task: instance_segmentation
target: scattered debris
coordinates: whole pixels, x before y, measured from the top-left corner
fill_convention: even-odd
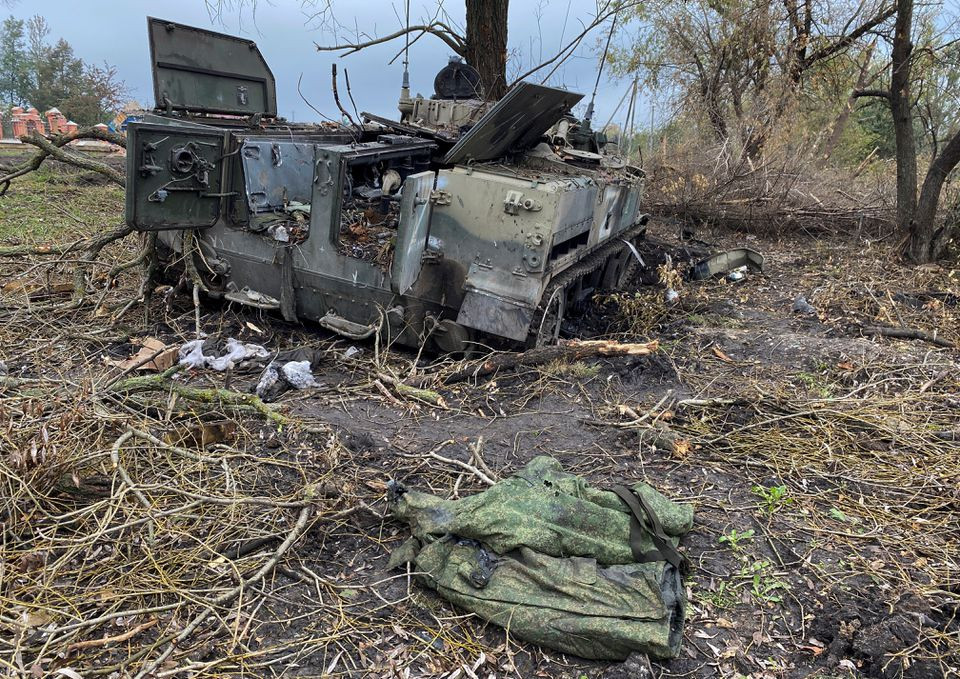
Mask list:
[[[245,286],[245,287],[239,290],[230,291],[224,294],[224,298],[229,301],[234,302],[255,308],[270,310],[276,310],[280,309],[280,300]]]
[[[341,212],[341,224],[338,242],[338,252],[353,258],[374,262],[385,268],[389,265],[396,240],[400,214],[399,203],[395,202],[387,203],[385,211],[381,211],[381,199],[378,194],[375,198],[365,199],[359,195]]]
[[[311,371],[310,361],[290,361],[282,366],[281,371],[284,379],[295,389],[304,389],[314,387],[318,385]]]
[[[122,360],[110,358],[105,358],[105,363],[125,371],[133,370],[152,371],[164,371],[173,366],[177,361],[178,351],[177,347],[168,345],[155,337],[147,337],[139,342],[140,349],[129,357]]]
[[[738,282],[745,279],[748,268],[746,266],[742,266],[728,273],[726,280],[730,282]]]
[[[322,352],[307,348],[301,348],[280,353],[265,367],[255,388],[255,394],[266,403],[274,401],[291,388],[299,390],[320,386],[312,372],[322,363]]]
[[[625,243],[641,267],[646,267],[646,264],[640,254],[636,247],[629,241],[624,239],[621,239],[623,243]]]
[[[179,364],[191,369],[200,369],[207,368],[220,372],[233,368],[241,362],[254,358],[265,358],[269,356],[269,352],[261,345],[253,344],[244,344],[233,338],[228,338],[226,342],[225,353],[219,356],[208,355],[203,353],[203,349],[209,341],[201,339],[189,341],[179,348]]]
[[[46,285],[15,280],[4,284],[0,289],[3,293],[10,294],[18,293],[26,295],[32,299],[41,297],[47,295],[55,295],[68,293],[74,291],[74,285],[71,283],[58,283],[50,285]]]
[[[813,306],[809,304],[805,296],[801,294],[796,297],[792,306],[792,312],[811,315],[816,315],[816,310]]]
[[[716,254],[701,261],[692,267],[688,273],[688,278],[692,280],[704,280],[745,267],[761,274],[763,270],[764,257],[760,252],[747,248],[738,248]]]
[[[162,439],[168,444],[175,446],[202,449],[215,444],[231,440],[235,437],[237,428],[236,422],[229,420],[222,420],[213,422],[207,422],[183,428],[179,427],[168,431]]]

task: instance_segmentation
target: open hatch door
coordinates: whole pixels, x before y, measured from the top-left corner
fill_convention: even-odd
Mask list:
[[[156,106],[158,109],[223,114],[277,116],[275,78],[254,41],[154,18],[147,18]]]
[[[436,176],[431,170],[408,176],[404,183],[400,206],[400,219],[391,277],[391,287],[397,294],[405,294],[413,285],[419,277],[428,237],[432,205],[429,200]]]
[[[583,94],[523,81],[516,85],[502,98],[467,132],[460,139],[444,158],[444,162],[450,164],[496,160],[512,152],[530,148],[555,123],[583,98]]]

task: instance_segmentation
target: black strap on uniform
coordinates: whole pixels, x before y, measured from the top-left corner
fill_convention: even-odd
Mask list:
[[[619,485],[611,489],[627,505],[631,512],[630,533],[630,542],[631,550],[636,561],[641,563],[665,560],[675,567],[681,569],[684,562],[684,558],[669,540],[654,510],[640,494],[634,492],[626,486]],[[647,551],[642,551],[641,542],[643,535],[648,533],[657,549]]]

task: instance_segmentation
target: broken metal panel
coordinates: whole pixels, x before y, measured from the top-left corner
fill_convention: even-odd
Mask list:
[[[392,269],[391,285],[393,290],[399,294],[406,294],[420,275],[429,228],[431,211],[430,195],[437,175],[432,170],[409,176],[404,183],[400,209],[400,219]]]
[[[764,255],[756,251],[748,248],[737,248],[714,255],[698,263],[691,268],[688,275],[691,280],[705,280],[717,275],[724,274],[735,269],[745,266],[756,272],[763,272]]]
[[[626,195],[623,203],[621,207],[621,211],[618,217],[619,222],[615,228],[615,232],[622,231],[637,223],[639,218],[641,191],[640,187],[635,185],[630,185],[627,189]]]
[[[314,144],[272,139],[247,139],[243,140],[239,152],[243,168],[247,201],[251,213],[281,210],[291,202],[309,204],[312,192]]]
[[[487,112],[474,127],[464,134],[443,159],[448,164],[494,160],[533,146],[545,132],[583,98],[582,94],[522,81],[512,89]]]
[[[254,41],[154,18],[147,18],[156,106],[159,109],[242,115],[260,114],[274,117],[277,113],[275,78]]]
[[[457,316],[457,322],[461,325],[518,341],[526,340],[533,317],[533,309],[479,290],[468,290],[464,297]]]
[[[620,217],[629,192],[629,185],[609,184],[603,187],[600,202],[597,204],[593,221],[600,226],[595,231],[594,235],[589,244],[594,245],[602,242],[621,229]]]
[[[475,263],[470,267],[464,287],[466,291],[457,318],[458,323],[474,329],[519,341],[526,339],[536,306],[542,294],[544,281],[539,277],[518,273],[507,275],[501,270]]]

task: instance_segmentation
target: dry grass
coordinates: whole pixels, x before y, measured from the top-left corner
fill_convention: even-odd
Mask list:
[[[69,667],[87,676],[265,676],[293,672],[350,676],[470,676],[466,670],[530,676],[598,675],[603,667],[579,665],[559,654],[523,646],[419,590],[409,573],[383,573],[384,558],[405,536],[399,526],[380,514],[385,480],[394,476],[452,498],[484,487],[471,467],[502,475],[538,452],[550,452],[601,484],[624,474],[654,480],[679,498],[697,502],[698,524],[687,550],[694,562],[688,656],[655,669],[663,677],[717,670],[764,676],[797,676],[799,658],[821,658],[809,652],[813,611],[828,597],[849,608],[851,592],[874,592],[885,604],[910,591],[932,602],[937,624],[921,625],[915,645],[896,649],[884,660],[893,669],[928,660],[945,671],[959,662],[956,624],[948,621],[958,608],[960,439],[955,422],[960,375],[954,352],[883,341],[884,352],[855,360],[811,355],[810,366],[772,362],[735,345],[716,351],[724,333],[752,332],[720,324],[715,303],[736,297],[767,311],[787,306],[798,289],[807,291],[828,333],[847,334],[859,322],[895,321],[957,338],[957,311],[948,303],[906,308],[894,295],[901,291],[957,292],[942,272],[893,269],[880,257],[864,261],[861,274],[849,270],[852,254],[818,257],[799,273],[790,271],[792,247],[771,253],[769,277],[749,276],[745,285],[688,284],[678,305],[667,307],[660,289],[620,294],[608,305],[622,337],[672,334],[659,357],[556,363],[446,388],[442,380],[464,366],[448,359],[428,363],[403,352],[364,345],[362,356],[345,359],[343,343],[285,327],[271,317],[254,318],[259,334],[227,310],[204,310],[202,330],[278,347],[312,346],[326,354],[324,386],[265,407],[241,393],[255,375],[169,374],[138,390],[102,358],[135,335],[158,334],[171,343],[194,338],[193,306],[154,302],[147,323],[139,306],[115,316],[137,292],[138,276],[126,270],[109,289],[103,276],[90,275],[88,303],[73,306],[56,284],[73,283],[72,262],[20,257],[0,261],[2,281],[28,283],[0,296],[0,357],[12,370],[0,383],[0,663],[8,675],[25,677]],[[382,449],[347,440],[332,421],[368,413]],[[198,423],[234,421],[235,434],[206,448],[181,442]],[[441,391],[447,408],[414,398],[389,380]],[[582,423],[545,442],[548,416]],[[111,246],[108,259],[123,262],[138,250],[132,239]],[[749,488],[775,484],[791,499],[782,505]],[[756,536],[731,548],[728,526],[756,530]],[[511,432],[504,442],[488,432],[496,424]],[[115,226],[116,211],[90,228]],[[759,639],[750,636],[756,619],[764,620]]]

